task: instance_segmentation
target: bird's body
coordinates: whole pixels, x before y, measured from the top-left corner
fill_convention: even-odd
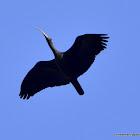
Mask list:
[[[104,34],[87,34],[77,37],[73,45],[70,49],[65,52],[60,52],[54,48],[52,41],[53,40],[42,31],[38,28],[44,35],[50,47],[54,54],[55,57],[56,58],[50,61],[41,61],[36,64],[29,72],[24,79],[22,83],[21,88],[20,97],[25,99],[26,98],[28,99],[36,93],[43,89],[48,88],[46,87],[51,87],[69,84],[71,82],[79,94],[83,96],[84,92],[79,83],[77,80],[78,77],[88,70],[88,69],[94,61],[96,55],[100,53],[100,51],[104,50],[106,44],[103,42],[107,42],[108,37],[107,36],[106,38]]]

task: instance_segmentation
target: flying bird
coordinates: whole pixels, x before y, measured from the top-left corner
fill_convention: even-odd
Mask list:
[[[65,52],[61,52],[56,49],[53,44],[52,38],[45,34],[41,29],[37,28],[37,29],[41,31],[45,37],[47,42],[51,49],[55,57],[53,60],[49,61],[41,61],[36,64],[27,74],[24,79],[21,85],[21,90],[19,96],[24,99],[28,99],[36,93],[48,87],[51,87],[65,85],[71,83],[79,94],[79,95],[83,95],[85,93],[84,92],[77,79],[78,77],[87,71],[94,61],[97,54],[98,55],[103,49],[104,51],[106,45],[107,39],[108,39],[107,34],[88,34],[82,35],[77,37],[72,47]]]

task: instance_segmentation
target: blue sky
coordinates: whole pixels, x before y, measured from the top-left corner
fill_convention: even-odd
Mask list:
[[[0,8],[0,40],[0,61],[1,67],[0,72],[1,82],[0,108],[1,112],[0,119],[0,139],[5,140],[13,139],[16,140],[39,140],[37,139],[46,140],[46,139],[53,140],[99,140],[103,139],[112,140],[129,140],[133,137],[114,136],[115,133],[140,133],[140,127],[139,123],[140,119],[140,89],[139,85],[140,81],[140,54],[139,56],[140,48],[139,44],[140,36],[140,22],[139,18],[140,10],[139,6],[140,4],[139,0],[119,0],[115,1],[111,0],[72,0],[70,1],[58,0],[22,1],[12,0],[14,1],[2,1]],[[76,37],[83,34],[90,33],[107,33],[110,38],[107,49],[100,53],[96,58],[95,62],[85,74],[78,79],[85,92],[84,96],[79,96],[74,88],[71,84],[64,86],[52,88],[48,88],[40,92],[28,100],[21,100],[18,95],[20,91],[20,86],[23,79],[29,70],[34,66],[36,62],[43,60],[47,61],[54,58],[53,54],[50,49],[43,36],[35,27],[39,27],[41,29],[52,38],[55,46],[59,51],[65,51],[71,47]],[[134,138],[139,140],[139,137]]]

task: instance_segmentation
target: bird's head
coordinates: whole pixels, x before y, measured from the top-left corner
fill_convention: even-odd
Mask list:
[[[52,38],[45,34],[42,30],[37,27],[36,27],[38,30],[42,32],[46,39],[48,43],[48,44],[52,43]]]

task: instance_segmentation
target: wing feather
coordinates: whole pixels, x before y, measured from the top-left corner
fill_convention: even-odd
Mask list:
[[[88,69],[94,61],[96,56],[97,55],[103,50],[107,47],[104,46],[106,46],[105,42],[109,42],[106,39],[110,38],[105,36],[107,35],[105,34],[84,34],[86,35],[78,36],[76,39],[73,45],[69,50],[64,53],[64,57],[67,61],[67,64],[70,66],[67,66],[67,72],[68,70],[70,75],[71,74],[72,76],[77,78],[78,77],[88,70]]]
[[[41,61],[36,64],[28,73],[24,79],[22,83],[21,88],[20,97],[25,99],[26,98],[28,99],[36,93],[48,87],[52,87],[56,86],[65,85],[69,83],[69,82],[61,73],[57,67],[54,60],[50,61]]]

